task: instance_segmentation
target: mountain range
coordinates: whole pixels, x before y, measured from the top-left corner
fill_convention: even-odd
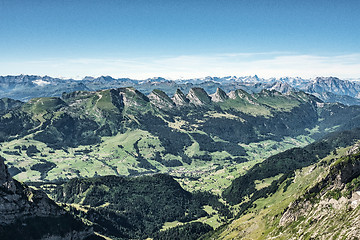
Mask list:
[[[356,82],[345,81],[334,78],[319,78],[314,81],[298,79],[271,79],[266,82],[257,77],[245,78],[206,78],[207,82],[196,80],[170,81],[158,78],[140,82],[123,78],[124,85],[130,83],[140,88],[116,86],[121,80],[108,77],[94,79],[89,77],[81,81],[24,76],[12,78],[13,85],[8,82],[6,93],[20,93],[21,82],[27,82],[34,96],[26,102],[5,97],[0,99],[0,188],[0,239],[15,238],[10,233],[18,235],[18,239],[102,239],[228,239],[356,239],[360,230],[357,223],[360,198],[359,170],[360,108],[357,104],[344,104],[321,99],[326,97],[349,101],[356,100]],[[70,92],[57,83],[63,81],[68,86],[81,86],[85,88]],[[87,82],[103,87],[113,84],[109,89],[91,90]],[[52,96],[42,97],[38,89],[47,89]]]
[[[275,90],[284,93],[291,91],[302,91],[313,94],[319,98],[326,102],[337,102],[349,105],[360,105],[359,95],[360,85],[359,81],[342,80],[335,77],[318,77],[314,79],[290,78],[290,77],[275,79],[276,78],[264,79],[256,76],[250,77],[209,77],[198,79],[174,80],[168,80],[160,77],[141,80],[137,80],[126,78],[120,78],[116,79],[109,76],[93,77],[86,77],[81,80],[53,78],[48,76],[24,75],[16,76],[0,76],[0,96],[25,101],[35,97],[59,97],[63,92],[86,91],[94,91],[104,89],[127,87],[134,87],[141,92],[147,95],[154,89],[159,89],[171,96],[177,88],[187,94],[191,88],[198,87],[203,88],[210,94],[215,93],[218,87],[222,88],[226,93],[238,89],[242,89],[251,93],[257,93],[264,89]]]
[[[6,98],[1,100],[8,107],[0,117],[0,139],[3,143],[0,148],[10,165],[10,171],[20,179],[27,180],[58,180],[62,178],[113,174],[118,175],[130,175],[148,172],[169,172],[182,170],[186,173],[198,163],[202,165],[217,164],[221,166],[245,162],[257,156],[253,148],[259,149],[258,145],[267,146],[261,150],[266,153],[268,149],[274,152],[298,144],[309,143],[334,130],[344,130],[359,126],[360,106],[346,106],[335,103],[325,103],[312,95],[301,92],[290,92],[286,94],[267,90],[250,94],[243,90],[236,90],[227,94],[219,88],[210,96],[203,88],[191,88],[186,96],[179,88],[172,98],[160,90],[154,90],[147,96],[132,87],[94,91],[78,91],[71,93],[64,93],[61,98],[57,97],[34,98],[25,103],[13,102]]]

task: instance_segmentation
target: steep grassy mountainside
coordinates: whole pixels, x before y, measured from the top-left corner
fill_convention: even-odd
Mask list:
[[[21,180],[57,180],[62,178],[91,177],[98,175],[134,175],[146,173],[169,172],[173,175],[181,176],[202,177],[204,171],[232,166],[251,160],[261,161],[260,155],[265,157],[294,146],[303,146],[328,132],[352,128],[359,125],[360,107],[324,103],[311,95],[300,92],[282,93],[265,90],[259,93],[250,94],[242,90],[233,91],[227,95],[220,89],[211,97],[201,88],[192,88],[187,96],[178,89],[172,99],[160,90],[155,90],[147,96],[133,88],[120,88],[93,92],[81,91],[70,93],[64,93],[62,97],[35,98],[20,106],[0,115],[0,150],[9,162],[10,173]]]
[[[43,192],[30,188],[11,178],[4,163],[4,159],[0,156],[0,238],[4,240],[9,239],[29,240],[34,239],[102,239],[95,236],[91,227],[86,226],[79,220],[74,219],[71,215],[67,213],[46,196]]]
[[[330,239],[357,239],[360,235],[360,228],[359,224],[360,218],[360,153],[346,156],[333,163],[327,170],[327,174],[314,185],[307,189],[304,195],[291,203],[280,219],[279,226],[269,235],[277,239],[307,239],[311,238]]]
[[[360,164],[359,145],[357,144],[352,147],[338,148],[330,152],[327,156],[312,164],[298,169],[291,174],[280,174],[274,182],[269,178],[254,182],[259,190],[271,187],[271,191],[265,191],[261,197],[254,199],[245,199],[244,202],[250,202],[245,209],[242,204],[237,206],[239,213],[235,220],[230,224],[222,226],[215,231],[205,235],[200,239],[327,239],[357,239],[360,232],[359,220],[360,200],[359,192],[360,188]]]
[[[224,218],[232,217],[230,211],[221,203],[217,197],[208,193],[192,193],[185,191],[171,176],[160,174],[156,175],[137,177],[125,177],[109,176],[86,179],[73,179],[58,188],[51,193],[57,202],[67,203],[70,212],[92,223],[95,230],[107,236],[113,237],[117,239],[142,239],[151,236],[162,228],[165,223],[177,221],[181,223],[189,222],[204,217],[209,217],[208,213],[202,207],[208,206],[217,211]],[[205,228],[208,232],[210,228]]]
[[[252,201],[264,196],[266,194],[266,190],[270,191],[272,190],[271,186],[267,188],[257,189],[256,182],[265,179],[275,178],[280,176],[285,177],[292,174],[294,170],[311,165],[328,155],[337,148],[350,146],[360,138],[360,128],[347,131],[331,134],[321,140],[308,145],[308,146],[301,148],[293,148],[270,157],[262,162],[257,164],[243,175],[233,180],[231,184],[223,193],[223,197],[231,204],[237,204],[243,202],[246,197],[250,198]],[[249,203],[245,203],[246,206]]]

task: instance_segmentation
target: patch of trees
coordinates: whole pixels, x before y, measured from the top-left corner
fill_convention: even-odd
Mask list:
[[[31,217],[17,220],[16,222],[6,225],[0,225],[0,235],[2,240],[9,240],[14,239],[21,240],[42,239],[47,237],[50,235],[59,236],[64,236],[72,231],[85,231],[86,229],[82,222],[80,220],[76,220],[69,214],[64,214],[66,215],[47,217]],[[94,235],[93,239],[97,239]]]
[[[64,147],[76,147],[80,145],[86,145],[95,144],[100,142],[100,137],[96,132],[99,128],[98,124],[94,121],[86,119],[80,119],[74,118],[64,113],[61,117],[52,120],[51,125],[47,125],[43,130],[35,135],[34,139],[45,143],[49,146],[55,149],[60,149]]]
[[[151,113],[147,113],[138,117],[140,117],[139,121],[141,123],[140,127],[154,135],[158,137],[161,142],[162,146],[164,147],[166,152],[174,155],[178,155],[183,153],[183,148],[190,146],[192,142],[188,134],[180,132],[168,127],[167,123],[159,117],[155,116]]]
[[[198,222],[192,222],[194,223],[190,223],[172,228],[169,229],[164,231],[158,232],[156,233],[152,236],[154,240],[192,240],[197,239],[201,236],[213,230],[214,229],[210,226],[206,224]]]
[[[18,152],[20,151],[9,151],[6,150],[2,152],[9,155],[16,155],[18,156],[22,155]]]
[[[30,146],[26,147],[26,154],[30,157],[31,157],[40,152],[35,145],[28,145]]]
[[[196,133],[191,133],[192,138],[193,137],[195,141],[199,143],[200,149],[200,151],[206,151],[210,152],[225,151],[235,156],[242,156],[246,155],[244,148],[235,143],[227,142],[216,142],[211,138],[208,135]]]
[[[156,167],[151,164],[148,160],[144,158],[140,152],[138,145],[138,144],[140,140],[137,140],[133,145],[137,155],[136,159],[138,162],[138,167],[146,169],[156,170]]]
[[[203,125],[199,127],[199,129],[211,135],[217,136],[232,143],[243,143],[247,144],[252,142],[256,142],[269,139],[278,141],[284,136],[295,136],[306,133],[305,128],[314,128],[318,121],[318,116],[316,110],[309,104],[302,104],[298,107],[294,107],[290,112],[272,112],[273,117],[252,116],[233,110],[227,110],[227,112],[240,117],[246,121],[242,121],[234,119],[222,118],[211,118],[206,120]]]
[[[22,171],[26,171],[25,170],[24,168],[19,168],[12,166],[9,165],[8,170],[9,174],[12,176],[14,176],[22,172]]]
[[[56,164],[52,162],[47,162],[49,161],[42,160],[42,163],[37,163],[31,166],[30,169],[33,170],[37,171],[41,173],[41,179],[47,178],[46,177],[48,172],[57,166],[56,165]]]
[[[0,117],[0,142],[8,140],[11,136],[15,136],[17,135],[20,137],[27,135],[28,131],[36,125],[37,125],[37,123],[31,119],[31,117],[27,114],[19,110],[14,110],[9,113],[7,117],[1,116]]]

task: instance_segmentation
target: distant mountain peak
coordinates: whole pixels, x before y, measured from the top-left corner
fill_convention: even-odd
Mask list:
[[[190,101],[190,103],[192,103],[195,105],[202,105],[209,104],[211,103],[211,99],[209,95],[207,93],[203,88],[191,88],[187,96],[187,97]]]
[[[242,89],[238,89],[236,90],[232,91],[227,95],[232,99],[243,98],[248,97],[251,95],[244,90]]]
[[[123,97],[124,104],[130,106],[136,106],[145,105],[150,101],[149,98],[139,91],[133,87],[127,87],[123,88],[115,89],[115,90],[119,95]]]
[[[175,107],[175,104],[171,98],[166,94],[162,91],[158,89],[154,89],[148,96],[148,97],[152,103],[156,106],[160,108],[171,108]]]
[[[154,78],[149,78],[144,81],[153,82],[163,82],[170,81],[162,77],[152,77]]]
[[[282,93],[288,93],[292,91],[294,91],[294,89],[291,85],[286,82],[276,81],[272,86],[267,89],[271,90],[275,90]]]
[[[216,92],[214,94],[210,95],[213,102],[222,102],[228,99],[229,97],[221,88],[217,88]]]
[[[178,106],[181,106],[188,105],[190,101],[189,101],[183,92],[179,89],[177,89],[173,97],[172,98],[173,102]]]
[[[329,77],[317,77],[315,78],[315,82],[326,81],[337,81],[341,80],[337,77],[333,77],[331,76]]]

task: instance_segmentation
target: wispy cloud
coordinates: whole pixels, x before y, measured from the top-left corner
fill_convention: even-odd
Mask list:
[[[51,59],[31,61],[0,61],[0,75],[31,74],[47,75],[61,77],[81,78],[85,76],[91,76],[110,75],[114,77],[128,77],[136,79],[144,79],[150,77],[160,76],[174,79],[211,76],[224,76],[233,75],[240,76],[256,74],[261,77],[273,77],[296,76],[311,78],[318,76],[337,76],[341,78],[360,78],[360,54],[329,56],[305,55],[292,53],[276,52],[263,53],[232,53],[201,55],[168,56],[152,58],[126,58],[116,59],[88,58],[66,59]]]

